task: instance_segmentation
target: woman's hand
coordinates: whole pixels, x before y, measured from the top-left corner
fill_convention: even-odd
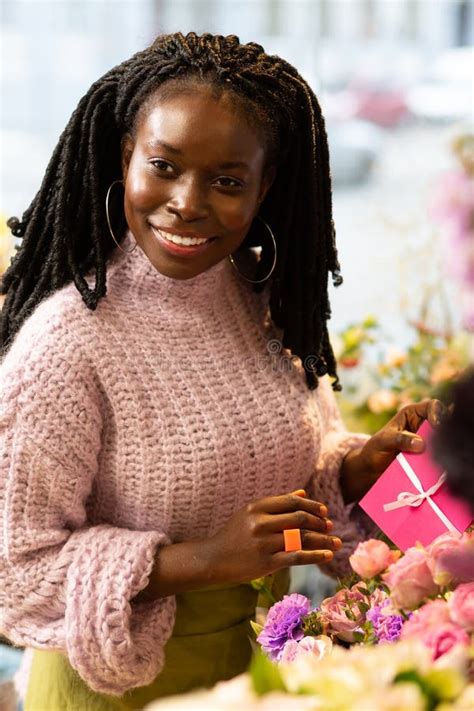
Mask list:
[[[146,602],[217,584],[245,582],[262,577],[288,566],[328,562],[342,545],[341,539],[328,535],[333,523],[327,519],[327,508],[322,504],[306,498],[303,489],[287,495],[265,498],[252,502],[234,514],[223,528],[211,538],[190,540],[161,547],[157,552],[147,585],[134,599],[135,603]],[[303,551],[285,552],[283,530],[300,528]]]
[[[344,499],[347,503],[359,500],[371,487],[377,479],[395,458],[400,451],[416,453],[424,451],[425,444],[422,438],[415,434],[425,418],[434,426],[438,425],[445,409],[444,405],[438,400],[426,400],[421,402],[403,407],[385,426],[369,439],[363,447],[348,453],[343,462],[341,469],[341,487]]]
[[[244,582],[270,574],[281,568],[295,565],[322,564],[332,559],[334,551],[339,549],[343,542],[338,538],[328,535],[332,527],[332,522],[327,520],[328,510],[323,504],[304,497],[301,489],[301,494],[296,493],[259,499],[249,504],[234,514],[220,531],[209,540],[210,562],[215,580],[226,582]],[[283,530],[300,528],[303,550],[285,553]]]

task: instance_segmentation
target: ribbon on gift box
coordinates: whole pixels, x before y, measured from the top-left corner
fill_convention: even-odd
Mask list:
[[[446,477],[446,472],[443,472],[437,481],[426,491],[424,491],[422,483],[402,453],[397,456],[397,460],[407,476],[419,493],[406,492],[402,492],[398,495],[397,500],[383,505],[384,511],[390,511],[407,506],[418,507],[426,500],[433,510],[449,531],[458,531],[439,507],[431,498],[440,488],[445,483]]]

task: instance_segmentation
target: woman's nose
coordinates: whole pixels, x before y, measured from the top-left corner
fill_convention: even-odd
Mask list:
[[[207,217],[209,213],[207,198],[207,192],[201,182],[195,179],[190,178],[176,181],[167,203],[167,210],[171,213],[178,216],[185,222],[189,222],[203,219]]]

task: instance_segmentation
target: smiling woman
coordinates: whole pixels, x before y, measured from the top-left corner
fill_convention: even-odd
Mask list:
[[[141,708],[152,699],[212,684],[242,672],[250,662],[249,622],[255,615],[258,594],[248,582],[266,576],[277,599],[287,591],[289,566],[318,564],[334,575],[348,569],[348,556],[367,531],[362,511],[349,505],[362,496],[401,448],[419,452],[424,442],[413,434],[425,417],[436,418],[434,402],[407,407],[370,441],[343,428],[327,373],[337,382],[336,365],[327,334],[329,276],[341,283],[332,221],[328,146],[318,100],[293,66],[253,43],[241,45],[235,36],[167,34],[98,80],[80,101],[56,147],[38,193],[22,217],[8,220],[21,245],[2,281],[0,396],[0,575],[0,634],[28,650],[31,665],[24,711],[123,710]],[[298,546],[285,547],[285,531],[296,529]]]
[[[40,191],[20,221],[13,217],[10,223],[14,235],[24,238],[22,248],[5,276],[0,291],[8,295],[0,324],[0,346],[4,351],[28,312],[50,292],[73,280],[86,305],[94,310],[106,291],[106,262],[116,245],[108,233],[103,206],[110,183],[120,178],[131,156],[150,170],[139,172],[146,192],[153,178],[158,181],[164,165],[146,142],[161,140],[180,151],[183,130],[198,134],[189,166],[183,173],[175,150],[168,154],[166,173],[178,192],[171,198],[171,206],[184,208],[184,218],[177,232],[189,231],[187,215],[191,204],[191,220],[202,218],[210,192],[203,193],[203,169],[213,170],[215,200],[219,194],[226,235],[193,259],[174,266],[176,278],[186,278],[230,253],[229,246],[245,253],[250,246],[264,246],[255,279],[259,282],[268,275],[276,255],[276,267],[268,281],[271,291],[270,305],[273,322],[283,329],[283,345],[301,358],[309,388],[317,387],[317,378],[328,373],[338,380],[326,323],[330,315],[327,287],[330,272],[336,284],[341,282],[334,238],[327,139],[322,114],[316,97],[296,69],[279,57],[268,56],[257,43],[240,44],[237,38],[175,34],[159,37],[152,46],[118,66],[92,85],[77,107],[56,148]],[[116,197],[110,218],[119,243],[125,234],[124,206],[118,205]],[[142,209],[143,191],[134,181],[130,185],[135,217]],[[235,175],[214,175],[221,162],[248,163],[247,168],[234,166]],[[96,286],[91,290],[84,275],[95,264]],[[196,157],[203,149],[212,149],[208,160],[196,165]],[[258,213],[276,236],[275,246],[262,222],[252,219]],[[167,216],[164,225],[180,222]],[[165,130],[174,134],[169,138],[158,135]],[[190,108],[199,112],[194,116],[187,113]],[[170,128],[170,116],[177,126]]]

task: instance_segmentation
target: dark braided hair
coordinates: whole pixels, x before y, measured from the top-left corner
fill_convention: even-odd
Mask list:
[[[328,146],[323,115],[314,93],[292,65],[278,57],[266,55],[258,43],[241,44],[236,36],[177,34],[159,36],[150,47],[117,66],[94,83],[78,105],[63,132],[47,168],[41,187],[20,221],[13,217],[7,222],[14,236],[23,240],[1,282],[0,293],[7,295],[0,317],[0,355],[5,353],[26,317],[47,296],[73,280],[87,307],[93,311],[106,292],[106,263],[116,246],[108,234],[104,205],[108,186],[121,176],[121,139],[126,133],[132,133],[154,92],[177,91],[187,83],[204,82],[220,93],[225,92],[263,132],[267,149],[267,162],[277,168],[276,177],[259,211],[274,231],[278,247],[278,261],[270,283],[270,310],[273,323],[283,330],[282,345],[301,358],[309,389],[317,387],[319,377],[328,373],[334,378],[333,389],[340,389],[334,355],[328,338],[327,321],[331,315],[328,294],[328,277],[331,272],[335,286],[341,283],[333,221]],[[255,278],[263,278],[272,264],[273,252],[263,249]],[[118,240],[124,238],[126,226],[123,209],[111,208],[115,224],[121,224]],[[252,227],[240,249],[261,244]],[[95,288],[90,288],[83,275],[95,269]],[[255,292],[265,287],[255,284]]]

